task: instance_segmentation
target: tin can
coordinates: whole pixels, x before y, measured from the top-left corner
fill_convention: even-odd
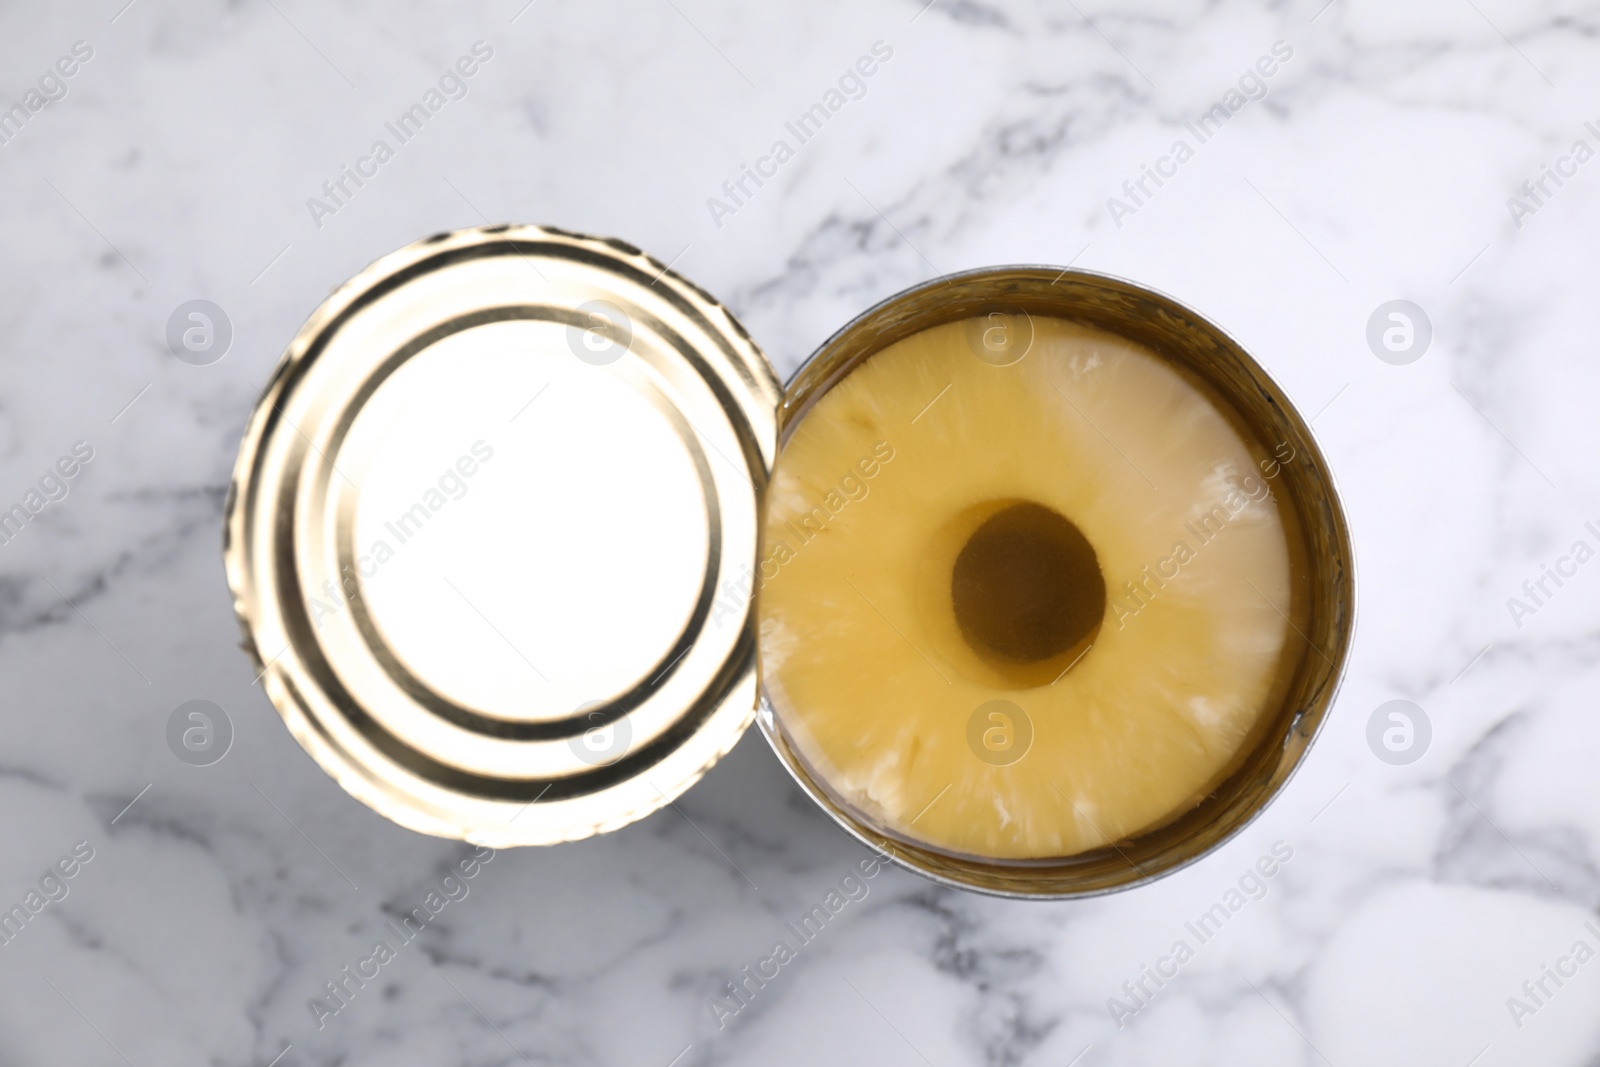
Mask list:
[[[946,322],[992,317],[1024,332],[1031,316],[1077,321],[1136,342],[1167,360],[1230,417],[1243,439],[1260,444],[1267,475],[1286,501],[1291,569],[1296,573],[1288,639],[1298,652],[1242,761],[1199,805],[1140,835],[1059,860],[1002,861],[932,849],[887,828],[842,798],[805,761],[765,693],[759,722],[774,750],[804,792],[849,833],[902,865],[942,884],[1017,899],[1057,899],[1098,895],[1139,885],[1182,868],[1224,843],[1259,815],[1300,765],[1329,712],[1344,673],[1354,626],[1355,594],[1351,539],[1331,472],[1305,421],[1266,371],[1221,329],[1169,297],[1123,280],[1092,272],[1044,266],[1003,266],[974,270],[928,281],[884,300],[839,330],[800,367],[787,385],[779,414],[780,448],[819,398],[874,354],[916,333]]]
[[[949,885],[1019,898],[1064,898],[1116,891],[1172,871],[1212,850],[1258,815],[1300,763],[1331,705],[1347,657],[1355,610],[1350,538],[1330,472],[1306,425],[1272,379],[1224,332],[1171,299],[1116,278],[1049,267],[995,267],[934,280],[879,303],[831,337],[783,388],[747,331],[711,296],[629,244],[547,228],[503,225],[440,234],[383,257],[332,294],[295,337],[264,390],[245,432],[227,503],[224,556],[237,616],[266,693],[299,743],[353,796],[395,822],[421,832],[500,848],[572,841],[634,822],[681,795],[735,744],[754,718],[799,786],[846,830],[909,869]],[[1148,346],[1207,393],[1247,440],[1294,454],[1279,474],[1297,583],[1289,620],[1305,644],[1238,767],[1200,805],[1137,837],[1057,861],[1003,862],[945,853],[896,836],[833,794],[799,756],[772,701],[761,700],[757,601],[751,588],[769,479],[784,441],[821,396],[881,349],[930,326],[983,315],[1076,319]],[[501,493],[475,491],[499,478]]]

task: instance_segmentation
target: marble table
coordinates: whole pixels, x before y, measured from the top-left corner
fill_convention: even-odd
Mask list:
[[[1550,0],[1000,3],[972,0],[757,5],[679,0],[417,4],[99,0],[0,9],[0,144],[0,508],[29,511],[0,550],[0,908],[24,908],[0,942],[0,1063],[292,1065],[1128,1064],[1573,1065],[1600,1057],[1600,806],[1596,590],[1600,591],[1595,266],[1600,220],[1600,8]],[[625,236],[726,300],[785,374],[859,309],[922,278],[995,262],[1069,263],[1138,280],[1195,306],[1244,341],[1305,411],[1341,481],[1359,555],[1360,621],[1347,683],[1308,761],[1265,815],[1219,852],[1165,880],[1090,902],[1024,905],[941,888],[886,869],[734,1013],[714,1000],[867,854],[800,795],[755,732],[678,804],[622,831],[574,845],[494,854],[369,981],[350,979],[391,919],[428,899],[474,850],[400,830],[346,796],[290,739],[241,656],[218,551],[224,496],[242,425],[282,346],[330,289],[377,256],[425,234],[492,219]],[[224,759],[201,767],[176,759],[167,724],[192,699],[223,708],[232,735]],[[221,307],[230,335],[223,359],[181,361],[168,349],[168,318],[192,299]],[[1390,703],[1402,699],[1411,733],[1400,757],[1382,744]],[[336,1014],[312,1007],[332,981],[348,993]],[[876,52],[871,77],[845,76]]]

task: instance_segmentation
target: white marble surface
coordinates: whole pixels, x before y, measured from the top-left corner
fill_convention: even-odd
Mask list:
[[[80,39],[94,54],[0,152],[0,504],[9,508],[79,439],[95,456],[0,556],[0,905],[20,904],[48,866],[83,840],[94,856],[0,954],[0,1064],[637,1064],[1286,1064],[1580,1067],[1600,1059],[1600,962],[1589,962],[1515,1020],[1507,1002],[1584,940],[1600,897],[1597,565],[1584,567],[1532,615],[1514,621],[1506,602],[1598,521],[1594,289],[1600,162],[1588,162],[1517,226],[1506,200],[1600,124],[1600,5],[1544,0],[1202,2],[716,4],[708,0],[423,4],[103,0],[0,7],[0,100],[9,106]],[[1089,903],[1025,905],[949,891],[890,870],[721,1030],[706,1001],[865,854],[798,795],[759,736],[751,736],[678,806],[602,840],[496,856],[423,933],[319,1031],[307,1002],[469,851],[398,829],[348,798],[288,737],[239,653],[219,558],[220,508],[237,441],[257,387],[302,319],[332,287],[383,251],[487,217],[623,235],[727,300],[785,373],[856,310],[928,275],[1002,261],[1076,262],[1170,291],[1240,336],[1315,421],[1345,493],[1360,560],[1361,626],[1346,687],[1306,765],[1266,815],[1220,853],[1160,883]],[[494,55],[427,128],[319,228],[305,203],[479,39]],[[881,39],[894,56],[759,193],[716,225],[705,203]],[[1294,857],[1121,1029],[1107,1005],[1279,840]],[[1281,39],[1294,55],[1156,194],[1116,225],[1106,204]],[[167,353],[162,329],[174,306],[199,296],[226,308],[236,337],[221,363],[188,367]],[[226,759],[206,769],[180,764],[163,739],[169,713],[190,698],[220,703],[238,734]],[[1409,767],[1381,763],[1364,740],[1372,709],[1395,697],[1421,704],[1434,724],[1431,748]],[[1393,297],[1422,305],[1435,331],[1423,359],[1392,367],[1367,349],[1367,317]]]

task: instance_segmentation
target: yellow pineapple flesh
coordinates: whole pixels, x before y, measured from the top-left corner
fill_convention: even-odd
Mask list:
[[[1170,365],[1125,339],[1070,321],[1035,317],[1025,356],[1005,365],[980,357],[978,320],[936,326],[877,352],[819,398],[784,443],[769,491],[759,578],[760,645],[764,682],[781,728],[825,789],[892,834],[947,852],[1004,860],[1064,857],[1134,836],[1192,808],[1240,758],[1274,695],[1288,636],[1290,552],[1277,500],[1252,448],[1211,400]]]

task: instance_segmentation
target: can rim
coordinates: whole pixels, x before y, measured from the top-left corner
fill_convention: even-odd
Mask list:
[[[1182,316],[1191,328],[1228,348],[1258,386],[1274,396],[1279,416],[1306,451],[1322,488],[1331,543],[1337,549],[1335,657],[1306,704],[1290,713],[1280,750],[1286,755],[1265,791],[1217,836],[1160,864],[1151,874],[1127,859],[1131,877],[1082,886],[1049,874],[1051,860],[994,863],[972,858],[951,862],[949,855],[899,839],[846,810],[816,777],[788,741],[763,680],[758,723],[778,759],[804,793],[850,835],[903,868],[941,885],[1008,899],[1077,899],[1108,895],[1151,883],[1188,867],[1232,841],[1257,820],[1299,772],[1326,723],[1348,671],[1358,603],[1353,541],[1332,469],[1312,429],[1276,378],[1236,337],[1187,304],[1158,289],[1106,272],[1045,264],[1027,263],[978,267],[926,279],[879,300],[837,329],[804,360],[785,384],[783,405],[779,414],[779,447],[819,397],[876,352],[910,333],[965,316],[961,313],[919,320],[852,352],[845,343],[898,308],[942,289],[1010,277],[1037,280],[1053,275],[1049,287],[1061,282],[1111,287]],[[1086,855],[1120,850],[1115,841]],[[1156,350],[1156,355],[1171,364],[1171,356]]]

